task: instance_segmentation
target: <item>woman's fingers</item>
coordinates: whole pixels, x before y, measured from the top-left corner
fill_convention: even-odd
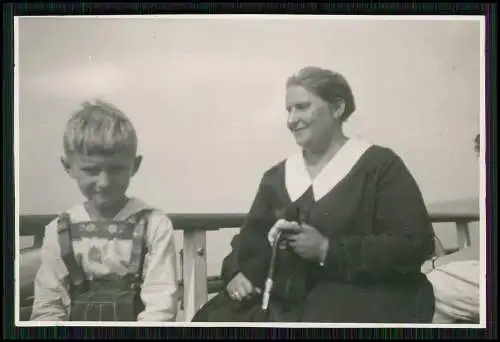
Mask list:
[[[268,234],[268,239],[271,245],[272,244],[273,244],[279,231],[280,227],[287,224],[287,221],[284,219],[279,219],[273,226],[270,230]]]
[[[231,298],[238,301],[242,300],[246,297],[254,292],[254,288],[253,284],[240,273],[231,281],[227,288],[228,293]]]
[[[300,232],[301,228],[299,224],[296,222],[287,221],[283,219],[279,219],[271,229],[268,234],[268,239],[271,245],[274,244],[274,243],[279,232],[281,232],[287,234],[292,234]]]
[[[279,244],[279,249],[282,250],[286,250],[288,248],[288,244],[286,240],[281,240]]]
[[[303,238],[303,234],[295,233],[297,234],[287,234],[286,236],[286,240],[288,244],[289,245],[293,247],[294,246]]]
[[[229,283],[226,289],[229,296],[234,300],[239,301],[243,300],[247,297],[255,293],[260,294],[262,293],[261,289],[255,286],[241,273],[237,274]]]
[[[283,233],[296,233],[300,232],[302,228],[301,227],[297,222],[288,222],[287,224],[283,224],[277,227]]]
[[[236,300],[240,295],[241,290],[241,286],[239,285],[241,276],[237,275],[231,280],[227,286],[226,290],[228,294],[231,298]]]
[[[228,292],[229,296],[234,300],[238,300],[238,301],[244,298],[245,294],[245,293],[244,289],[240,286],[234,286],[230,288],[229,287]]]
[[[246,280],[242,280],[240,284],[240,290],[242,298],[246,297],[248,295],[253,292],[253,286],[249,281],[245,279]]]

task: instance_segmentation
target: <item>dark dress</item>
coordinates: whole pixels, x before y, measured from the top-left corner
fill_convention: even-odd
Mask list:
[[[280,252],[276,265],[275,286],[271,296],[271,307],[279,314],[275,320],[304,322],[355,323],[431,323],[434,311],[434,297],[432,285],[421,271],[421,265],[434,253],[433,228],[418,185],[401,159],[391,149],[372,145],[357,160],[342,179],[320,198],[315,201],[312,186],[293,202],[290,197],[285,178],[286,162],[282,161],[267,171],[262,178],[258,191],[247,218],[239,234],[232,241],[232,252],[223,261],[222,277],[226,285],[240,271],[255,285],[263,289],[270,261],[271,248],[266,235],[276,221],[293,207],[307,213],[307,222],[329,239],[329,249],[324,265],[303,260],[289,251]],[[251,312],[258,305],[260,298],[240,302],[232,301],[226,293],[220,293],[199,310],[192,321],[209,321],[242,322],[251,320]]]

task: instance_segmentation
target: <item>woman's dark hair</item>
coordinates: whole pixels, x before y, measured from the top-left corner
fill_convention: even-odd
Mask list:
[[[318,96],[328,103],[336,104],[339,98],[343,99],[345,103],[345,109],[340,119],[343,122],[349,118],[356,109],[354,97],[350,86],[345,77],[339,73],[318,67],[312,66],[308,66],[301,69],[294,75],[287,79],[286,86],[298,85],[302,86],[312,93]]]

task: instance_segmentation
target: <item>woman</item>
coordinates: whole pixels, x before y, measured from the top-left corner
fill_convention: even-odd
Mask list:
[[[263,176],[254,202],[239,235],[233,241],[233,252],[224,259],[222,275],[227,285],[226,290],[207,303],[194,317],[194,321],[243,321],[259,320],[254,313],[260,302],[270,264],[272,245],[279,231],[284,237],[276,261],[276,274],[270,302],[271,315],[263,320],[305,322],[424,323],[433,321],[434,299],[432,286],[420,269],[424,261],[432,256],[434,249],[432,226],[418,186],[402,160],[390,149],[370,144],[362,140],[345,137],[341,126],[355,110],[354,96],[343,75],[317,67],[306,67],[288,79],[286,86],[287,125],[301,150],[269,169]]]

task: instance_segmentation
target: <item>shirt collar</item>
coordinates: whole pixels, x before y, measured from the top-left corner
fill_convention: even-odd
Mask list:
[[[113,221],[125,221],[131,216],[139,212],[144,209],[149,209],[153,208],[141,200],[133,197],[131,197],[117,215],[113,219]],[[91,220],[90,216],[82,203],[76,205],[67,211],[70,216],[72,221],[89,221]]]
[[[323,197],[329,192],[343,179],[344,179],[371,144],[362,139],[352,138],[345,143],[337,153],[320,172],[312,182],[306,167],[306,164],[301,150],[295,153],[286,160],[285,169],[285,181],[287,191],[291,200],[295,201],[306,192],[308,188],[312,186],[315,202]]]

